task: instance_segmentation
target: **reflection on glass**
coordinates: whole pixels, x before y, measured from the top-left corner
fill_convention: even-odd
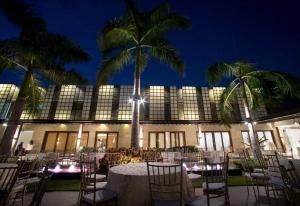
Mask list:
[[[223,149],[222,143],[222,139],[221,132],[215,132],[214,134],[215,140],[215,144],[217,152],[218,151],[222,151]]]
[[[63,153],[65,149],[67,138],[67,133],[59,133],[58,136],[56,144],[56,148],[55,152]]]
[[[208,133],[205,133],[206,144],[208,152],[209,151],[213,151],[214,150],[213,141],[213,137],[211,132],[206,132]]]
[[[164,136],[165,138],[164,133],[158,133],[158,142],[159,148],[164,148]]]
[[[118,137],[117,133],[108,133],[107,140],[107,149],[113,148],[117,148],[117,137]]]
[[[222,134],[224,149],[226,151],[230,151],[231,147],[230,149],[231,146],[230,141],[230,137],[228,132],[222,132]]]
[[[97,133],[96,146],[97,147],[104,148],[105,150],[106,146],[106,142],[107,134],[105,133]]]
[[[88,145],[88,133],[82,133],[81,139],[80,142],[80,147],[82,148],[83,147],[87,147]]]
[[[65,148],[65,153],[71,153],[75,152],[76,148],[76,142],[78,134],[79,133],[69,133],[68,139],[67,140],[67,144]]]
[[[150,142],[149,147],[152,148],[156,148],[156,133],[150,133]]]
[[[44,152],[54,152],[55,145],[56,143],[56,139],[57,133],[55,132],[50,132],[48,133],[47,134],[46,141],[45,145]]]

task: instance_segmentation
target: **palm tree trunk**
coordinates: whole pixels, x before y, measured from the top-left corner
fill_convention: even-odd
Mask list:
[[[251,145],[251,149],[252,147],[254,157],[257,159],[261,157],[263,157],[262,156],[258,139],[255,131],[253,121],[253,117],[250,108],[245,87],[243,80],[240,80],[241,83],[242,97],[243,102],[247,120],[247,124],[249,132],[250,139]]]
[[[3,155],[11,155],[12,141],[18,126],[20,122],[19,123],[24,108],[25,106],[25,99],[26,95],[24,90],[30,79],[32,74],[30,67],[29,66],[26,72],[24,80],[20,88],[20,90],[16,101],[13,107],[11,114],[7,123],[7,126],[5,131],[3,135],[0,147],[0,154]]]
[[[131,134],[131,147],[135,147],[135,148],[139,147],[139,129],[140,109],[140,71],[141,49],[138,45],[136,55],[136,62],[134,78],[134,88],[133,92],[132,111],[132,115]]]

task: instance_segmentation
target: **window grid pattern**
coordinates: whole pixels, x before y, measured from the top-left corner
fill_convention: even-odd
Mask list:
[[[42,104],[42,109],[40,117],[40,119],[48,119],[49,114],[53,97],[55,90],[55,85],[50,85],[47,90],[46,95],[45,93],[45,97]]]
[[[73,101],[79,99],[81,94],[80,89],[78,88],[74,85],[63,85],[61,88],[57,105],[56,111],[54,119],[60,119],[67,120],[71,119],[71,114],[73,105]]]
[[[132,109],[132,105],[129,101],[130,98],[132,94],[133,90],[133,86],[122,85],[121,87],[120,85],[120,90],[119,105],[118,116],[118,120],[131,120],[132,116],[131,113]]]
[[[199,115],[197,97],[197,92],[196,87],[182,87],[182,91],[183,105],[184,119],[187,120],[199,120]]]
[[[240,89],[238,89],[237,92],[237,99],[239,107],[241,118],[242,120],[246,120],[246,114],[243,102],[242,95]]]
[[[95,120],[110,120],[111,118],[112,110],[113,94],[114,90],[114,86],[110,85],[104,85],[99,87],[98,98],[96,112]]]
[[[220,106],[219,108],[220,100],[221,96],[225,88],[223,87],[213,87],[213,96],[216,107],[216,111],[218,120],[222,119],[220,117]]]
[[[164,120],[165,116],[165,112],[164,97],[164,86],[150,86],[150,92],[149,97],[150,108],[149,112],[150,120]]]
[[[253,113],[255,119],[267,116],[267,112],[265,104],[262,103],[255,111],[254,114]]]
[[[201,87],[202,96],[203,106],[204,112],[204,116],[205,120],[212,120],[212,116],[210,102],[209,95],[209,91],[207,87]]]
[[[0,84],[0,119],[4,119],[8,118],[12,103],[15,101],[19,92],[19,88],[14,85],[10,84]]]
[[[89,119],[89,115],[92,101],[93,91],[93,87],[92,85],[88,85],[87,87],[86,85],[84,96],[84,100],[82,114],[82,118],[83,120],[87,120]]]
[[[177,88],[175,86],[171,86],[170,89],[170,103],[171,119],[174,120],[178,120],[179,115],[178,114],[178,106],[177,102],[178,104],[177,92]]]

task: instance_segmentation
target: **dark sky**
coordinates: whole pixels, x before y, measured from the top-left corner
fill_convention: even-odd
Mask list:
[[[180,77],[166,66],[155,62],[150,62],[142,76],[142,85],[195,85],[199,86],[207,85],[205,78],[205,70],[211,64],[222,61],[231,62],[238,59],[243,59],[255,64],[260,68],[287,72],[300,78],[300,1],[250,0],[205,0],[169,0],[172,10],[189,17],[192,23],[192,29],[168,34],[170,40],[179,50],[186,64],[186,73],[184,78]],[[101,55],[96,44],[96,34],[105,24],[111,18],[122,15],[124,11],[124,4],[122,0],[30,0],[34,5],[34,10],[46,20],[49,31],[61,33],[77,42],[92,56],[92,60],[86,63],[69,66],[81,72],[88,79],[90,84],[94,84],[96,69],[101,61]],[[19,31],[0,13],[0,39],[17,37]],[[126,69],[111,79],[110,84],[133,84],[133,67]],[[0,83],[20,82],[21,76],[15,72],[6,72],[0,76]],[[161,0],[135,0],[142,9],[150,9],[161,3],[167,1]]]

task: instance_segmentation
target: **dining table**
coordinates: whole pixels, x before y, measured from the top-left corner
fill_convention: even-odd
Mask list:
[[[144,163],[131,163],[117,166],[110,168],[108,175],[108,179],[107,188],[108,189],[118,194],[118,205],[127,206],[150,206],[150,195],[148,177],[147,164],[143,162]],[[183,197],[186,198],[190,197],[194,194],[194,190],[192,184],[187,175],[187,171],[183,170],[183,181],[182,185],[183,191]],[[156,164],[162,164],[169,165],[174,163],[167,163],[161,162]]]

